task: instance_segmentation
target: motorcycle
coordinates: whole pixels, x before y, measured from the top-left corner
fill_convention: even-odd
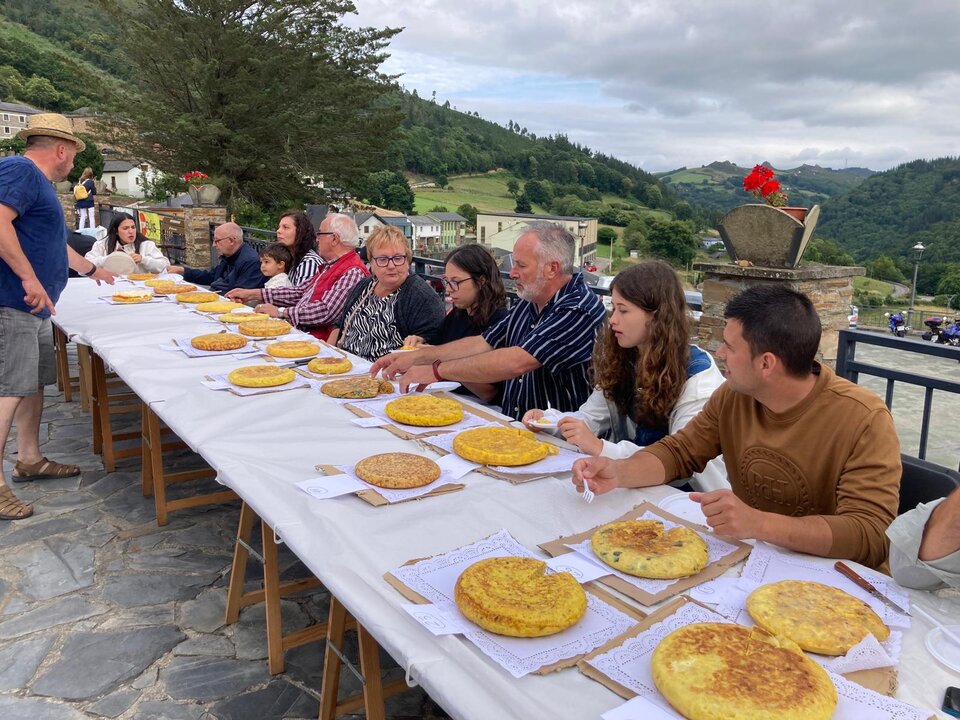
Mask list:
[[[891,333],[898,337],[904,337],[908,329],[905,324],[904,318],[902,313],[893,313],[895,314],[884,313],[889,319],[889,326]]]
[[[955,322],[945,328],[942,327],[943,322],[943,318],[936,316],[931,316],[924,321],[924,325],[930,329],[921,335],[924,340],[932,341],[938,344],[943,344],[955,346],[960,346],[960,326]]]

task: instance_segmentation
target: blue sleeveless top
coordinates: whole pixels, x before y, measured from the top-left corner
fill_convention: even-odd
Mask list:
[[[645,447],[656,442],[669,434],[669,427],[666,423],[655,427],[638,425],[636,434],[632,442],[638,446]],[[711,363],[709,355],[699,347],[691,346],[687,374],[688,379],[710,368]]]

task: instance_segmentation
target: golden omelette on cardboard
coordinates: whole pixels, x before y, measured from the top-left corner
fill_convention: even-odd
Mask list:
[[[394,399],[385,405],[385,411],[388,417],[398,422],[409,425],[425,427],[437,427],[450,425],[463,420],[463,409],[458,401],[417,393]]]
[[[559,454],[558,448],[551,444],[538,441],[533,432],[510,427],[483,427],[462,431],[454,439],[453,448],[457,455],[469,461],[487,465],[500,466],[520,466],[533,463],[551,455]]]
[[[440,476],[441,470],[438,464],[429,458],[409,453],[392,452],[375,455],[364,459],[355,465],[354,472],[359,478],[372,485],[390,489],[412,489],[422,487],[436,481]]]
[[[545,574],[547,567],[544,562],[533,558],[517,557],[499,557],[480,560],[463,571],[456,582],[454,599],[462,614],[470,620],[484,629],[497,634],[515,637],[540,637],[558,633],[576,624],[587,610],[587,601],[585,593],[577,580],[568,572]]]
[[[321,392],[332,397],[344,399],[360,399],[373,398],[380,394],[388,394],[394,391],[393,385],[389,381],[362,377],[353,377],[330,381],[322,385]]]
[[[266,349],[267,353],[272,356],[282,358],[300,358],[311,357],[317,354],[321,348],[316,342],[293,340],[295,341],[280,341],[269,344]]]
[[[231,371],[227,376],[229,382],[240,387],[255,388],[273,387],[287,384],[296,379],[296,374],[292,369],[280,367],[275,365],[255,365],[242,367]]]
[[[269,315],[263,313],[243,312],[245,313],[235,312],[229,312],[227,313],[218,315],[217,319],[221,322],[228,324],[239,324],[245,322],[250,322],[260,320],[270,319]]]
[[[238,325],[238,331],[242,334],[255,337],[274,337],[283,335],[289,333],[293,326],[285,320],[275,319],[268,320],[256,320],[248,322],[243,322]]]
[[[217,293],[206,291],[195,291],[191,292],[178,292],[175,297],[177,302],[188,304],[198,304],[218,301],[219,297]]]
[[[169,283],[166,281],[147,281],[147,283],[156,282],[161,283],[153,286],[155,294],[162,295],[178,295],[192,292],[197,290],[197,286],[190,284],[179,284],[175,282]]]
[[[706,543],[695,531],[679,525],[664,532],[664,523],[654,520],[629,520],[610,523],[599,528],[592,536],[591,543],[594,553],[606,564],[626,574],[644,578],[671,579],[685,577],[698,573],[708,564],[708,552]]]
[[[651,670],[655,686],[673,707],[690,720],[829,720],[838,702],[835,687],[824,669],[806,655],[791,641],[773,636],[761,628],[748,628],[731,623],[696,623],[679,628],[660,641],[651,656]]]
[[[211,302],[206,302],[197,304],[195,309],[201,312],[210,313],[227,313],[237,309],[246,307],[241,303],[223,300],[218,300]]]
[[[844,655],[870,632],[880,641],[888,639],[890,631],[877,614],[863,601],[837,588],[816,582],[785,580],[761,586],[752,592],[746,600],[746,608],[757,625],[781,637],[788,638],[809,652],[835,656]]]
[[[318,374],[341,374],[350,371],[353,366],[351,361],[345,357],[322,357],[311,360],[307,365],[307,369]]]
[[[191,346],[199,350],[208,351],[226,351],[240,349],[247,345],[247,339],[233,333],[221,333],[202,334],[191,339]]]

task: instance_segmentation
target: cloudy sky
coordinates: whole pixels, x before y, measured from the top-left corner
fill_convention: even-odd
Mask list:
[[[654,171],[730,159],[745,167],[767,159],[781,169],[807,163],[831,167],[862,166],[882,170],[911,159],[960,155],[960,2],[953,0],[798,0],[791,2],[711,0],[355,0],[359,15],[347,23],[405,28],[393,41],[385,71],[402,75],[400,84],[428,99],[434,91],[438,100],[505,125],[511,119],[539,135],[563,132],[573,140]]]

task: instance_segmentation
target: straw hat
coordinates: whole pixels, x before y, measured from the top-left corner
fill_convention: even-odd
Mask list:
[[[26,140],[32,136],[44,136],[60,138],[76,143],[78,153],[85,149],[85,143],[73,134],[69,121],[62,114],[48,113],[40,113],[29,116],[29,126],[17,133],[16,137]]]

